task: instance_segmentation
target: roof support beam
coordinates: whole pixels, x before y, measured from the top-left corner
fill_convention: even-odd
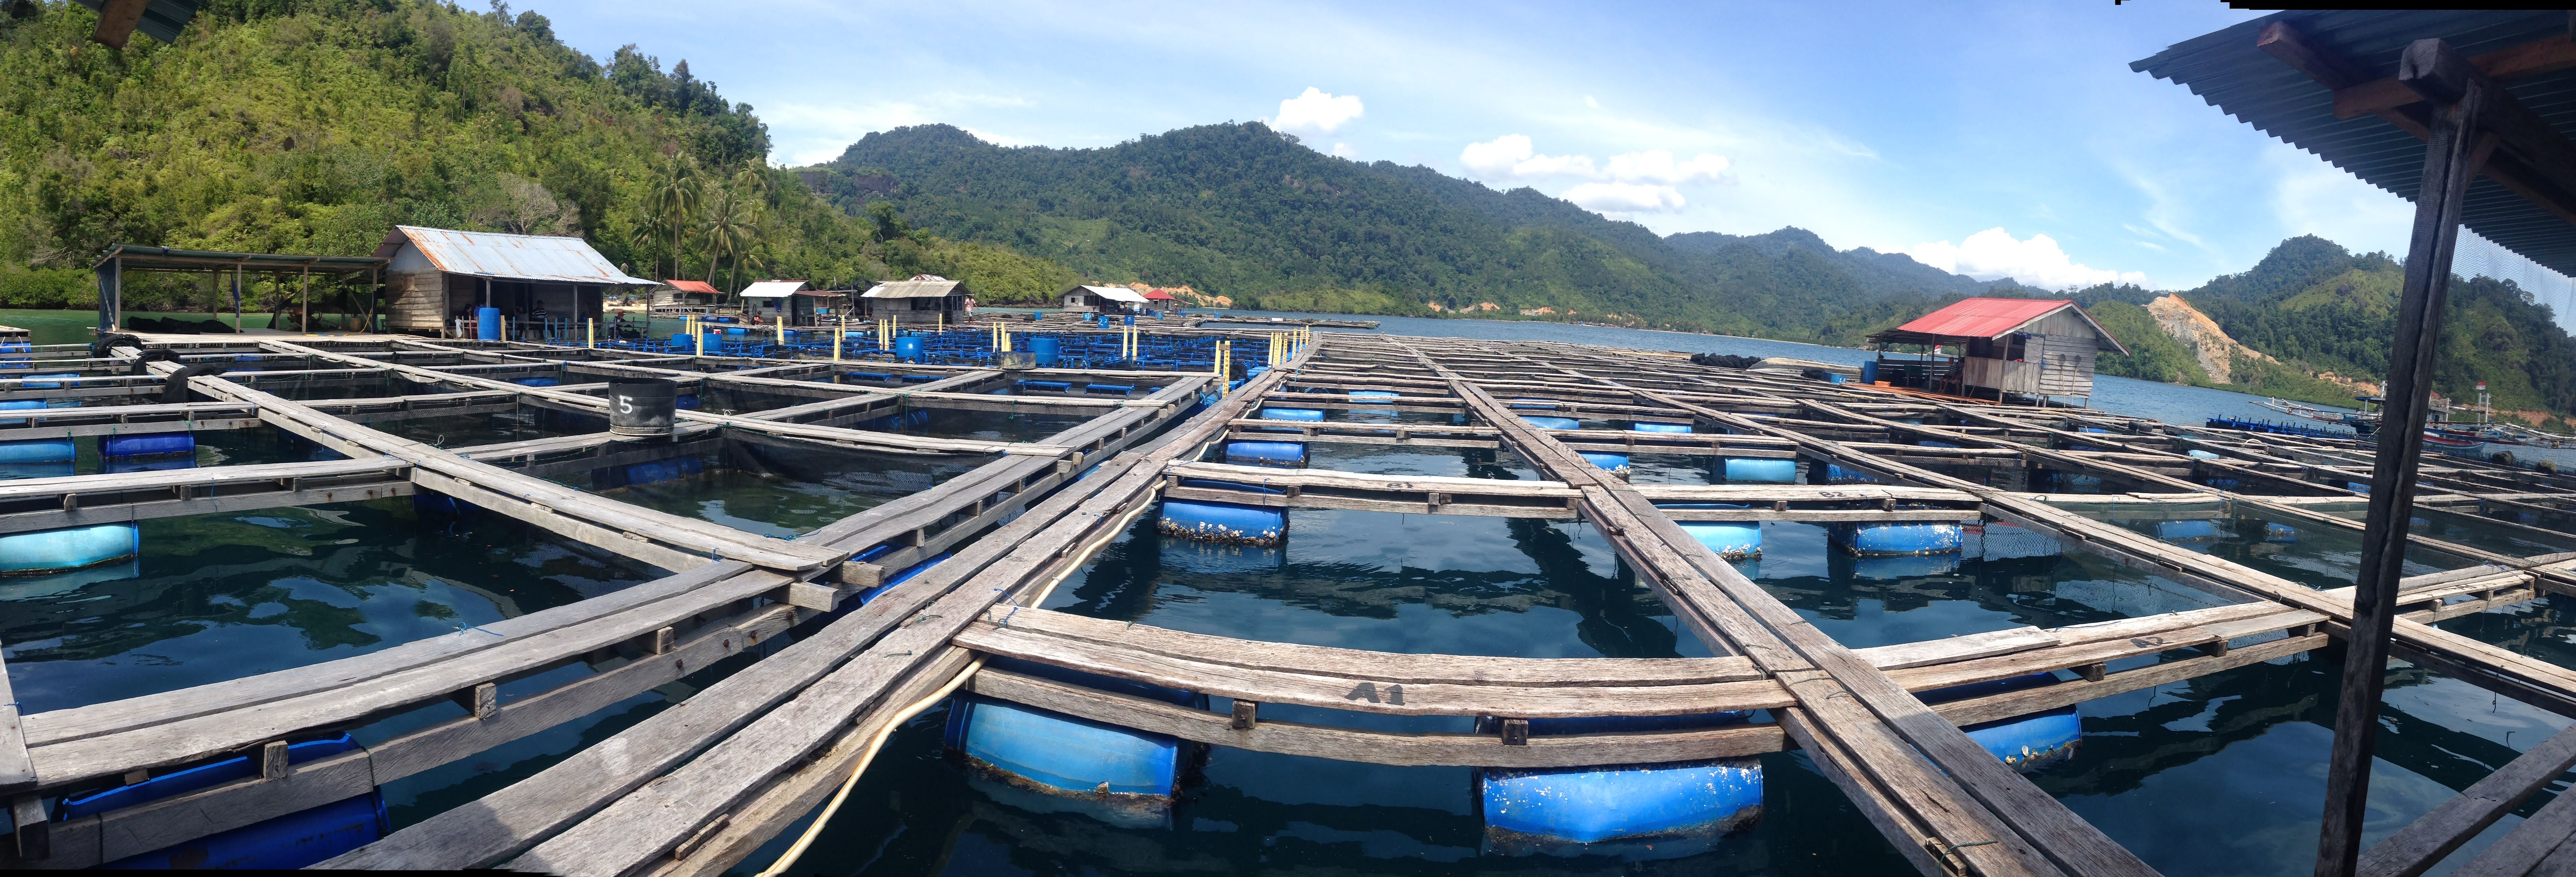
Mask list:
[[[2571,225],[2576,225],[2576,178],[2556,182],[2576,167],[2561,168],[2559,174],[2542,173],[2541,166],[2526,160],[2525,155],[2544,155],[2557,150],[2535,145],[2534,151],[2493,153],[2496,143],[2484,143],[2479,146],[2486,154],[2476,172]],[[2268,24],[2257,36],[2257,47],[2339,94],[2362,80],[2357,68],[2342,57],[2312,43],[2286,21]],[[2408,89],[2413,101],[2370,111],[2416,138],[2431,140],[2430,113],[2421,96]],[[2512,100],[2489,79],[2490,93],[2503,102]],[[2525,117],[2531,115],[2527,109],[2520,110]],[[2549,133],[2545,124],[2538,130]]]
[[[2470,57],[2467,62],[2489,77],[2498,80],[2516,79],[2576,68],[2576,39],[2561,35]],[[2393,76],[2335,88],[2334,112],[2337,117],[2346,119],[2421,102],[2425,99]]]
[[[2337,706],[2316,872],[2319,877],[2349,877],[2355,873],[2366,816],[2370,773],[2406,550],[2434,360],[2465,193],[2478,168],[2487,139],[2478,135],[2502,105],[2516,110],[2508,96],[2439,39],[2410,43],[2401,60],[2399,78],[2432,102],[2431,127],[2391,352],[2384,416],[2376,451],[2348,649]]]

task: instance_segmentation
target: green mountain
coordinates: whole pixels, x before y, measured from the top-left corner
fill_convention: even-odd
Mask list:
[[[627,46],[603,62],[563,45],[537,12],[467,12],[435,0],[314,0],[290,4],[226,0],[209,1],[173,46],[140,36],[123,51],[88,42],[97,15],[60,0],[0,0],[0,202],[0,307],[78,307],[95,299],[86,266],[112,241],[219,250],[330,254],[368,254],[394,223],[582,236],[632,274],[736,281],[791,276],[830,284],[932,271],[1011,291],[1052,287],[1071,272],[1005,251],[855,217],[814,196],[793,177],[765,167],[769,136],[750,106],[726,101],[714,85]],[[203,278],[138,275],[129,281],[130,308],[208,305]],[[694,208],[676,212],[652,208],[676,170],[689,172]]]
[[[2383,253],[2354,254],[2324,239],[2306,236],[2285,241],[2248,272],[2221,277],[2181,295],[2238,341],[2301,370],[2369,382],[2384,380],[2403,280],[2403,266]],[[2455,400],[2474,401],[2476,382],[2486,381],[2498,411],[2524,411],[2527,422],[2576,412],[2576,344],[2548,308],[2512,282],[2479,277],[2453,280],[2446,300],[2443,331],[2435,365],[2434,391]]]
[[[1249,306],[1407,314],[1459,313],[1510,318],[1518,315],[1852,344],[1868,331],[1919,314],[1938,296],[2003,288],[1934,270],[1904,257],[1861,250],[1841,252],[1799,228],[1749,238],[1697,233],[1666,238],[1527,188],[1499,191],[1419,166],[1354,162],[1318,153],[1258,123],[1195,126],[1100,149],[1008,148],[989,144],[954,126],[928,125],[869,134],[832,162],[796,171],[809,187],[853,213],[888,204],[908,221],[947,237],[996,245],[1063,264],[1098,281],[1184,285]]]

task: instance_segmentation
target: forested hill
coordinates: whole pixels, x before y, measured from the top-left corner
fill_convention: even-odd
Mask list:
[[[1868,250],[1838,252],[1802,229],[1751,237],[1698,234],[1665,237],[1526,188],[1498,191],[1419,166],[1354,162],[1318,153],[1258,123],[1195,126],[1100,149],[1004,148],[942,124],[869,134],[832,162],[798,171],[809,186],[854,213],[885,202],[914,224],[944,236],[998,245],[1066,265],[1096,280],[1189,286],[1244,306],[1402,314],[1465,311],[1508,316],[1530,311],[1554,318],[1843,343],[1926,310],[1940,297],[1997,287]]]
[[[95,298],[85,267],[106,244],[120,242],[218,250],[367,255],[395,223],[581,236],[637,276],[711,278],[728,285],[771,275],[837,283],[931,271],[967,278],[981,288],[1044,294],[1073,279],[1066,269],[990,247],[965,245],[848,215],[767,166],[768,134],[750,106],[728,102],[713,85],[630,46],[597,60],[560,43],[545,16],[496,3],[485,13],[427,0],[210,0],[172,46],[139,35],[122,51],[89,42],[97,15],[64,0],[0,0],[0,307],[78,307]],[[171,304],[203,279],[137,276],[128,281],[137,308]]]
[[[2248,272],[2218,278],[2182,296],[2240,342],[2302,368],[2372,382],[2384,379],[2403,277],[2402,265],[2382,253],[2355,254],[2325,239],[2305,236],[2285,241]],[[2453,281],[2446,300],[2443,331],[2435,365],[2434,391],[2457,400],[2474,401],[2477,381],[2488,381],[2494,406],[2563,416],[2576,411],[2576,345],[2549,309],[2511,282],[2481,277]]]

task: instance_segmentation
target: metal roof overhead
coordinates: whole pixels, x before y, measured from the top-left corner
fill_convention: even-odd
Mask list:
[[[747,298],[782,298],[798,293],[806,283],[801,280],[769,280],[756,282],[742,290],[740,295]]]
[[[860,295],[864,298],[881,299],[904,298],[941,298],[957,292],[965,292],[962,282],[942,279],[917,279],[881,282]]]
[[[2576,46],[2566,10],[2450,11],[2286,11],[2187,40],[2131,65],[2133,69],[2186,86],[2214,106],[2272,136],[2317,155],[2373,185],[2414,202],[2421,186],[2429,105],[2396,79],[2401,53],[2413,40],[2442,38],[2563,137],[2576,135]],[[2485,238],[2562,274],[2576,272],[2576,190],[2554,156],[2523,155],[2511,142],[2499,147],[2467,190],[2461,223]]]
[[[540,236],[396,226],[376,252],[378,258],[393,259],[393,271],[412,270],[402,251],[407,242],[429,266],[443,272],[504,280],[648,286],[659,285],[654,281],[628,276],[579,237]]]

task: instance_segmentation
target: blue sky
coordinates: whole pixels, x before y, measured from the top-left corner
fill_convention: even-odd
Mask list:
[[[727,4],[550,0],[533,5],[568,43],[602,58],[629,41],[668,64],[681,60],[769,122],[779,163],[825,161],[866,132],[919,123],[950,122],[1001,144],[1095,148],[1187,125],[1269,119],[1324,153],[1429,166],[1503,188],[1528,185],[1664,233],[1709,230],[1743,235],[1800,225],[1835,245],[1907,252],[1940,268],[2055,287],[2113,279],[2180,289],[2247,268],[2284,237],[2312,232],[2360,250],[2404,250],[2411,206],[2221,114],[2184,89],[2126,67],[2172,43],[2252,17],[2214,2],[1770,5],[1289,3],[1188,4],[960,2],[883,4],[754,0]]]

